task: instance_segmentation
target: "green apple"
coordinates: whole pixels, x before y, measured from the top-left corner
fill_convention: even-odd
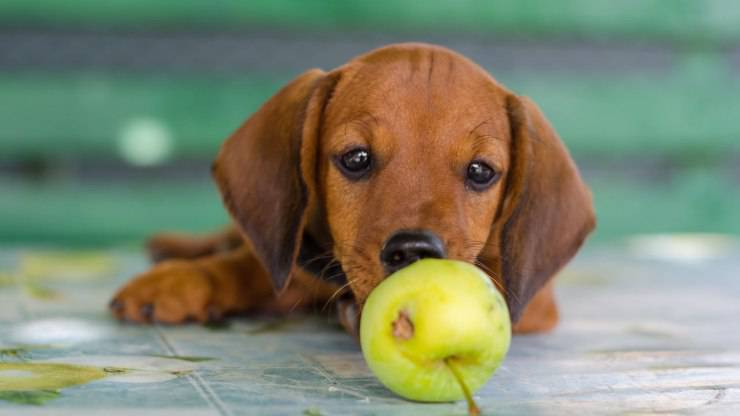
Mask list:
[[[467,398],[471,412],[477,411],[471,395],[491,377],[508,351],[511,337],[511,325],[507,307],[503,297],[486,274],[472,264],[458,261],[434,259],[422,259],[392,274],[371,292],[363,308],[360,326],[360,337],[363,354],[369,367],[384,385],[404,398],[427,402],[453,401]]]

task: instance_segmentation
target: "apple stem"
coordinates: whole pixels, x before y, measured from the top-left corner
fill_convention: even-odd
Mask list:
[[[480,409],[475,402],[470,391],[465,383],[461,373],[457,367],[452,362],[451,356],[444,359],[444,363],[445,363],[452,373],[456,380],[459,384],[463,392],[468,405],[468,412],[470,416],[476,416],[480,415]]]

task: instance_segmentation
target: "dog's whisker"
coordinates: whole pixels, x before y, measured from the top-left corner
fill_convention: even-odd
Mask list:
[[[330,251],[325,251],[309,259],[302,264],[305,265],[309,265],[314,262],[325,259],[334,257],[332,252]]]
[[[463,242],[463,246],[467,248],[483,249],[484,248],[500,248],[500,243],[497,241],[484,241],[470,240]]]
[[[340,287],[335,291],[334,292],[324,304],[321,309],[322,313],[334,299],[341,292],[348,287],[355,281],[353,280],[349,280],[348,282]]]
[[[297,307],[301,304],[304,298],[302,295],[300,298],[296,300],[290,308],[289,307],[288,313],[290,313],[294,312]]]
[[[474,264],[482,269],[485,273],[489,275],[490,279],[499,291],[503,294],[507,294],[506,290],[502,283],[499,281],[500,277],[489,267],[477,259],[474,262]],[[518,302],[519,300],[514,293],[509,294]]]
[[[339,263],[345,275],[359,275],[368,274],[366,266],[372,262],[371,258],[365,251],[366,247],[360,247],[353,241],[338,241],[334,243],[340,252],[351,253],[352,255],[342,261],[335,259],[321,272],[322,278],[331,264]],[[490,276],[493,283],[500,292],[506,293],[505,287],[501,281],[499,276],[491,267],[486,264],[486,260],[499,260],[494,258],[479,254],[473,259],[472,263],[481,268],[486,274]],[[486,248],[499,248],[501,244],[497,241],[492,241],[466,240],[461,244],[466,251],[472,251],[479,252]],[[322,311],[352,284],[355,280],[349,280],[334,292],[321,308]],[[510,294],[516,301],[516,294]],[[335,274],[329,278],[339,275]]]
[[[324,276],[323,274],[320,276],[322,280],[328,280],[330,281],[335,279],[341,276],[345,275],[344,271],[340,271],[329,275],[328,276]]]
[[[339,264],[339,260],[333,259],[327,263],[322,269],[319,274],[320,279],[324,279],[325,277],[324,278],[325,273],[329,271],[335,264]],[[330,280],[339,276],[344,273],[342,270],[341,272],[333,274],[334,275],[325,278],[328,280]]]

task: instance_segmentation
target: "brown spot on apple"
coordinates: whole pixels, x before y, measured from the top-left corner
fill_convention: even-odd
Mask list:
[[[414,334],[414,327],[406,310],[400,310],[398,316],[392,323],[392,330],[393,336],[397,339],[403,340],[407,340],[411,338]]]

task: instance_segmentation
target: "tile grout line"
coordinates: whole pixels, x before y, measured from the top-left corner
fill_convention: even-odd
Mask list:
[[[203,379],[196,370],[186,376],[190,383],[209,404],[218,411],[221,416],[234,416],[225,404]],[[153,325],[154,330],[157,335],[159,341],[166,351],[173,355],[178,355],[174,347],[165,337],[159,326]]]

